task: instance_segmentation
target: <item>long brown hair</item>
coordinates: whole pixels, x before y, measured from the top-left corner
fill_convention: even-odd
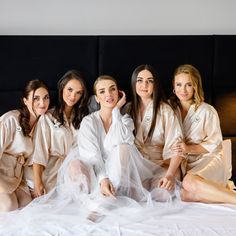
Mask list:
[[[88,109],[87,105],[88,101],[88,92],[86,87],[85,82],[80,72],[76,70],[68,70],[62,77],[58,82],[57,84],[58,92],[58,100],[56,106],[55,105],[52,115],[60,122],[60,126],[65,124],[64,113],[65,106],[65,102],[63,98],[63,90],[68,82],[73,79],[78,80],[81,84],[83,88],[83,93],[81,97],[77,103],[73,106],[72,111],[74,114],[73,118],[72,123],[75,129],[78,129],[82,120],[84,116],[88,114]]]
[[[185,65],[181,65],[175,69],[173,77],[172,82],[173,89],[174,87],[175,80],[175,76],[176,76],[182,73],[187,74],[189,75],[192,81],[193,85],[194,92],[193,97],[193,101],[195,105],[195,112],[197,109],[204,100],[204,94],[202,86],[202,81],[200,73],[193,65],[187,64],[183,64]],[[175,109],[178,107],[176,106],[181,106],[178,98],[173,91],[171,96],[170,98],[170,102],[171,106]]]
[[[160,106],[162,102],[166,102],[166,98],[164,92],[162,88],[161,82],[155,70],[152,66],[148,65],[140,65],[133,71],[131,79],[131,86],[132,90],[131,105],[128,112],[131,116],[134,122],[135,128],[135,133],[137,130],[138,118],[139,114],[140,104],[140,97],[137,95],[136,90],[136,85],[137,77],[140,72],[144,70],[147,70],[152,74],[154,82],[153,85],[153,92],[152,96],[153,100],[153,115],[151,123],[150,129],[147,136],[147,140],[151,140],[156,124],[156,120],[157,114],[160,108]]]
[[[32,96],[32,107],[34,112],[33,104],[34,100],[33,98],[34,98],[35,91],[40,88],[45,88],[48,92],[48,88],[45,83],[37,79],[36,79],[28,82],[26,85],[21,98],[21,106],[18,110],[20,113],[19,118],[19,122],[23,132],[24,136],[29,136],[31,129],[29,122],[30,122],[30,112],[24,102],[24,98],[27,99],[29,98],[29,94],[33,91]]]

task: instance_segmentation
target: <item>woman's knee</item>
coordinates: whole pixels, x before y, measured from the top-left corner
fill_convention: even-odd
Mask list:
[[[9,194],[1,193],[0,196],[0,212],[6,212],[16,210],[18,207],[18,202],[16,197],[14,193],[13,194]]]
[[[199,186],[199,182],[198,177],[190,174],[188,174],[184,177],[182,185],[184,190],[193,194],[196,193]]]
[[[87,167],[85,163],[80,160],[73,160],[70,164],[69,166],[70,176],[72,179],[72,180],[76,180],[81,177],[81,175],[87,176],[86,177],[89,181],[90,179],[89,168]]]
[[[19,208],[24,207],[29,204],[32,200],[32,199],[31,195],[29,191],[27,192],[20,188],[18,188],[15,193],[16,193],[16,195],[18,202],[18,206]]]
[[[125,162],[129,161],[130,153],[130,145],[123,143],[125,144],[121,144],[118,146],[119,150],[119,154],[121,162],[121,163],[123,162],[127,163]]]

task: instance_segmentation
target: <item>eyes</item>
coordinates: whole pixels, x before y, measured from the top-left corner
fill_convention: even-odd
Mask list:
[[[180,87],[184,86],[187,87],[192,88],[193,86],[191,82],[184,84],[180,83],[176,83],[175,85],[176,87]]]
[[[118,90],[117,89],[114,85],[114,87],[109,88],[109,92],[113,92]],[[100,94],[104,94],[105,93],[105,89],[100,89],[98,93]]]
[[[33,97],[33,101],[36,101],[34,102],[39,101],[40,101],[41,97],[42,96],[37,96],[37,95]],[[49,100],[50,99],[49,94],[46,94],[42,99],[45,101]]]
[[[69,87],[68,86],[67,90],[70,94],[71,93],[75,90],[73,88]],[[76,91],[76,94],[82,96],[83,92],[83,90],[78,90],[80,91]]]
[[[145,82],[145,83],[152,84],[154,83],[154,79],[152,78],[145,79],[140,77],[138,77],[136,81],[136,83],[141,84]]]

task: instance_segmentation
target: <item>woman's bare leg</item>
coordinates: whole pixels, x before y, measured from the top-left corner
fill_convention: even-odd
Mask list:
[[[85,164],[82,161],[78,160],[75,160],[71,161],[68,167],[69,168],[70,178],[72,182],[80,182],[82,177],[85,176],[86,180],[86,183],[82,183],[88,185],[86,186],[81,186],[82,189],[88,189],[89,193],[90,192],[91,184],[91,180],[89,170]]]
[[[18,203],[17,198],[15,193],[14,192],[10,194],[2,193],[0,193],[0,212],[6,212],[10,211],[15,210],[18,208]]]
[[[19,208],[24,207],[32,201],[32,196],[31,198],[30,192],[25,192],[23,189],[19,188],[16,190],[16,194],[18,202],[18,206]]]
[[[203,179],[199,176],[195,176],[190,174],[188,174],[184,177],[183,182],[183,190],[181,194],[181,197],[183,201],[192,201],[196,202],[197,201],[207,203],[225,203],[236,204],[236,192],[232,191],[225,187],[212,181]]]

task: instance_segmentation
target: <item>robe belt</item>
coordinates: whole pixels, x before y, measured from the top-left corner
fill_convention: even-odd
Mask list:
[[[153,156],[153,153],[156,153],[156,159],[162,159],[163,147],[164,146],[152,145],[148,145],[137,143],[136,144],[137,148],[142,152],[140,153],[144,153],[147,159],[150,159],[151,155],[150,154],[151,152]]]
[[[15,177],[18,178],[19,178],[22,172],[22,168],[26,163],[28,159],[28,158],[25,157],[24,154],[21,154],[16,157],[17,160],[15,169],[14,174],[15,172]]]

